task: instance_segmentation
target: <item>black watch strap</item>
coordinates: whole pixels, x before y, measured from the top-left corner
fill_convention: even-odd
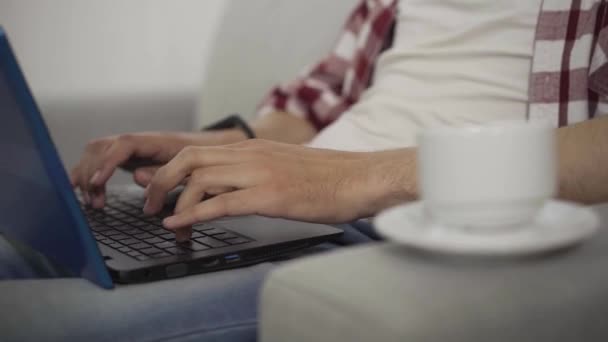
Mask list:
[[[207,131],[211,131],[222,130],[226,129],[237,128],[244,132],[246,136],[250,139],[256,138],[255,134],[251,128],[246,121],[241,118],[238,114],[233,114],[221,120],[203,128],[202,130]]]

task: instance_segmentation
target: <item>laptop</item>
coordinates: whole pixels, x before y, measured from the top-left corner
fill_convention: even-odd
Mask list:
[[[164,229],[160,221],[172,211],[170,207],[157,216],[152,217],[142,214],[143,200],[141,193],[122,189],[108,195],[106,207],[100,211],[84,206],[72,188],[45,124],[4,32],[0,27],[0,234],[9,241],[13,241],[44,256],[52,263],[64,270],[69,276],[85,278],[104,288],[112,288],[115,283],[137,283],[245,266],[272,259],[307,248],[339,236],[344,231],[331,226],[256,216],[229,218],[194,225],[192,240],[187,243],[177,243],[172,232]]]

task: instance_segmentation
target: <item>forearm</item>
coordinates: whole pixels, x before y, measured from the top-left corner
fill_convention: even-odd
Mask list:
[[[558,150],[559,198],[570,200],[591,204],[608,201],[608,117],[603,117],[566,127],[557,130]],[[369,166],[368,171],[366,194],[370,200],[367,203],[367,215],[372,215],[397,203],[413,200],[418,197],[416,166],[416,150],[411,148],[390,151],[370,153],[366,155],[366,162]]]
[[[597,118],[578,124],[558,129],[559,173],[559,198],[586,203],[595,203],[608,201],[608,117]]]
[[[294,144],[300,144],[310,141],[317,133],[314,127],[306,121],[288,113],[275,112],[255,119],[250,125],[257,138],[279,142]],[[185,141],[184,145],[210,146],[223,145],[227,145],[240,142],[248,139],[247,135],[240,129],[235,128],[213,131],[204,131],[203,134],[197,133],[176,133],[176,135]]]

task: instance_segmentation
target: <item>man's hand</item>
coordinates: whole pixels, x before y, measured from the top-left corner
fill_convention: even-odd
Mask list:
[[[415,154],[410,149],[373,153],[355,153],[316,149],[261,140],[250,140],[241,143],[218,147],[186,147],[168,163],[157,171],[146,190],[147,201],[144,211],[150,214],[158,212],[161,208],[167,193],[188,178],[186,186],[178,200],[174,216],[165,219],[164,224],[169,229],[176,230],[178,241],[189,239],[191,225],[200,221],[206,221],[225,216],[235,216],[255,214],[271,217],[280,217],[305,221],[330,223],[345,222],[358,218],[370,216],[387,207],[415,197]],[[211,198],[201,201],[208,195],[215,195]]]
[[[200,133],[165,133],[155,132],[118,135],[95,140],[88,144],[79,162],[70,173],[70,178],[73,186],[81,189],[86,202],[96,208],[104,207],[105,197],[105,185],[117,168],[121,167],[134,172],[135,182],[141,185],[147,185],[157,167],[164,164],[170,160],[184,147],[190,145],[215,145],[238,141],[246,138],[242,132],[236,131],[227,131],[222,133],[218,132]],[[150,165],[159,165],[154,168]]]

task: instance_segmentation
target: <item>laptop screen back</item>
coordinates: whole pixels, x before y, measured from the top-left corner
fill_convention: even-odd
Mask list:
[[[9,239],[24,244],[41,253],[76,277],[83,277],[109,289],[112,284],[101,255],[91,234],[77,202],[57,153],[4,33],[0,27],[0,233]]]

